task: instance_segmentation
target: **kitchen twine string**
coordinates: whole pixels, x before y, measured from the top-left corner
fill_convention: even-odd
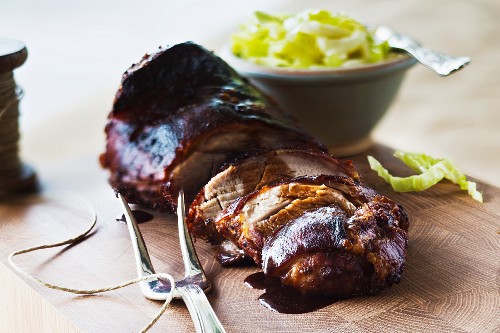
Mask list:
[[[86,200],[78,196],[65,194],[64,197],[66,199],[70,196],[83,204],[92,215],[92,221],[89,227],[83,232],[74,237],[55,243],[51,243],[27,248],[15,251],[9,254],[8,259],[8,263],[20,274],[26,278],[47,288],[80,295],[89,295],[101,293],[119,289],[144,281],[162,278],[170,281],[171,286],[171,291],[157,314],[140,332],[143,333],[147,332],[159,319],[167,309],[173,297],[173,292],[175,289],[175,283],[174,279],[170,274],[164,273],[159,273],[126,281],[118,284],[103,288],[89,289],[77,289],[56,285],[42,280],[34,276],[23,269],[14,262],[13,258],[20,255],[44,249],[53,248],[76,243],[83,240],[93,229],[97,222],[97,213],[90,203]]]

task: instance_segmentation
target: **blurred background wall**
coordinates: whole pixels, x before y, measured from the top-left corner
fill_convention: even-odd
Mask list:
[[[97,155],[103,150],[104,142],[103,128],[122,74],[132,63],[138,61],[144,53],[169,44],[192,40],[216,51],[228,42],[230,35],[255,9],[284,14],[308,8],[321,8],[347,13],[369,24],[385,24],[414,37],[429,47],[449,54],[471,56],[472,62],[466,69],[443,79],[422,66],[416,66],[410,71],[397,99],[374,133],[375,140],[392,147],[452,158],[466,173],[500,186],[500,2],[496,0],[408,0],[398,1],[378,0],[296,1],[284,0],[264,1],[204,0],[89,1],[35,0],[0,0],[0,36],[25,41],[29,51],[28,61],[15,72],[17,82],[25,89],[25,97],[21,105],[22,146],[25,159],[43,171],[43,163],[85,155],[97,164]],[[77,144],[83,137],[85,145]]]

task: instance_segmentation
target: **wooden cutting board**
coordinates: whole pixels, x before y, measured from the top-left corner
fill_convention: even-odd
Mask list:
[[[365,156],[370,153],[396,174],[409,174],[404,165],[391,156],[392,150],[377,145],[368,152],[352,158],[365,183],[402,204],[410,217],[409,247],[406,266],[401,283],[375,296],[354,298],[341,301],[314,312],[296,315],[272,312],[259,304],[257,299],[263,292],[244,286],[244,278],[259,270],[255,267],[221,268],[213,258],[213,251],[205,242],[196,241],[196,247],[203,265],[214,287],[208,297],[227,332],[496,332],[500,332],[500,189],[478,182],[479,189],[483,191],[485,203],[475,202],[455,185],[443,182],[423,193],[396,193],[369,169]],[[7,254],[16,249],[64,239],[80,232],[90,223],[91,216],[81,201],[85,197],[98,213],[98,227],[85,241],[73,246],[26,255],[16,260],[26,269],[41,278],[54,283],[83,289],[107,286],[135,277],[135,268],[126,226],[114,220],[122,211],[106,181],[107,174],[98,167],[94,155],[46,166],[44,191],[36,198],[0,203],[0,332],[137,332],[156,314],[162,303],[145,299],[136,286],[94,296],[77,296],[47,289],[25,280],[13,272],[6,262]],[[180,276],[182,272],[175,217],[155,213],[154,220],[140,225],[157,270]],[[182,301],[176,301],[150,332],[194,332],[194,327]],[[77,197],[64,194],[63,190],[77,191]]]

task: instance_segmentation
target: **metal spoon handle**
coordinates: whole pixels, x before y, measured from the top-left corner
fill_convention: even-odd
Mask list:
[[[179,288],[176,290],[182,297],[188,309],[193,321],[197,333],[224,333],[226,332],[211,306],[203,290],[198,285],[190,284]]]

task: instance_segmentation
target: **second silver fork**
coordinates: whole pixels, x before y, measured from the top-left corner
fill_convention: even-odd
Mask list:
[[[184,194],[181,190],[178,197],[177,214],[179,238],[183,261],[185,270],[183,278],[175,282],[175,287],[173,291],[173,297],[183,299],[189,311],[195,326],[197,332],[225,332],[223,327],[212,308],[205,294],[212,286],[206,277],[198,258],[185,222],[185,211]],[[121,194],[117,194],[122,204],[129,232],[131,239],[139,277],[144,277],[155,273],[152,263],[143,238],[135,218],[128,204]],[[166,300],[171,288],[168,281],[158,280],[140,282],[141,291],[147,298],[155,300]]]
[[[391,48],[399,49],[406,52],[415,58],[419,62],[433,70],[441,76],[446,76],[458,70],[468,64],[470,61],[470,57],[455,57],[436,52],[423,47],[413,39],[408,36],[397,33],[388,27],[384,26],[378,26],[375,30],[375,38],[379,39],[380,41],[387,40]]]

